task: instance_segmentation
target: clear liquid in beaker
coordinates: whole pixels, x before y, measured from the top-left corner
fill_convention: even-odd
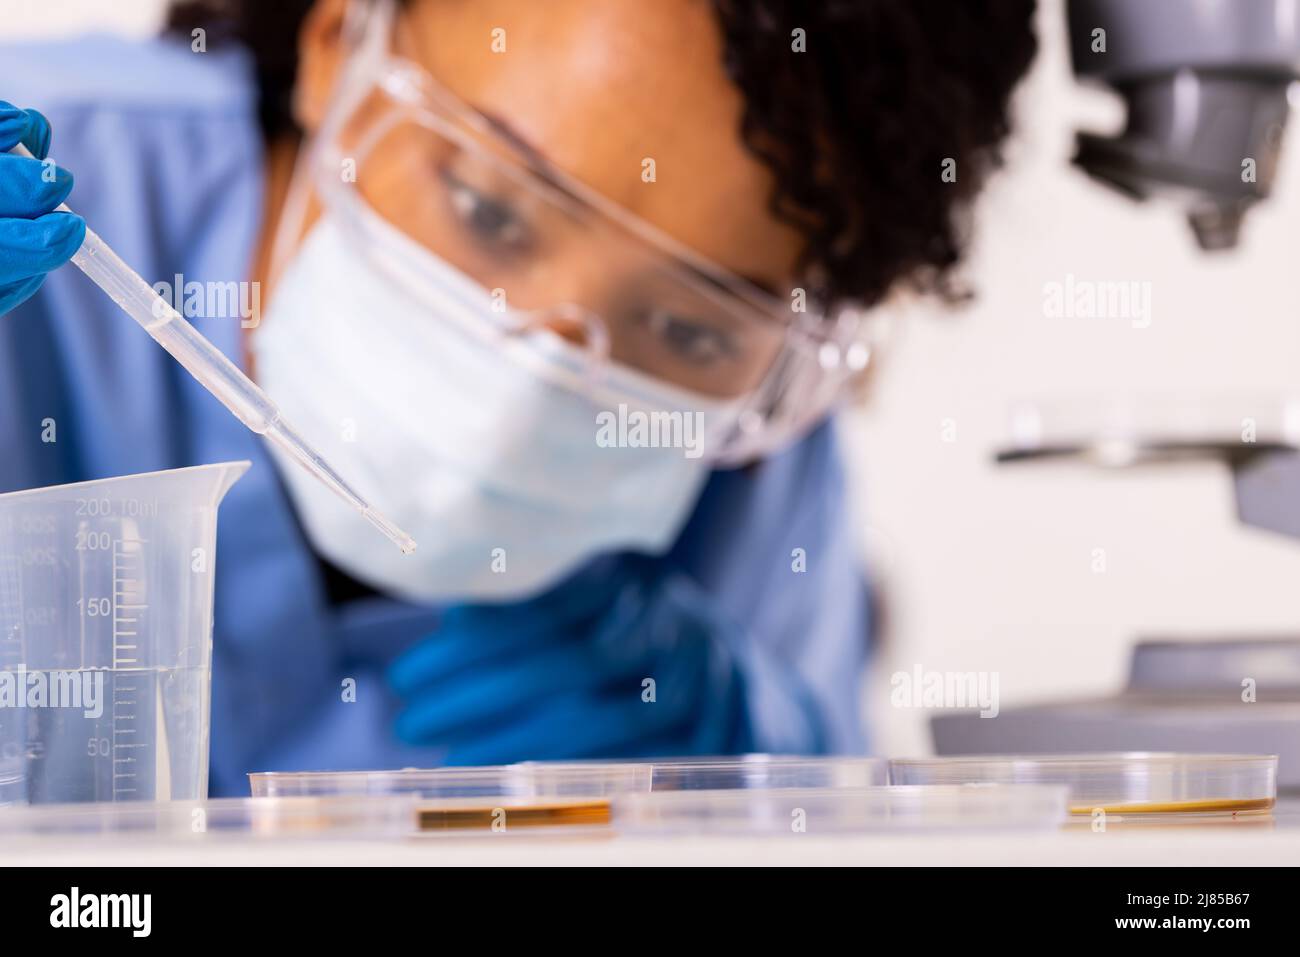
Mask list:
[[[0,707],[0,805],[136,800],[196,800],[206,797],[209,668],[30,671],[20,675],[27,695],[22,706]],[[32,687],[45,687],[45,703],[33,706]],[[79,707],[69,705],[72,682],[80,683]]]

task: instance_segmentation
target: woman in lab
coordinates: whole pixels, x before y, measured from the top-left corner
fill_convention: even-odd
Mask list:
[[[14,311],[0,325],[0,487],[7,490],[230,459],[255,463],[222,505],[215,616],[212,791],[239,794],[246,771],[504,762],[521,759],[742,752],[856,752],[864,747],[858,700],[870,619],[830,414],[869,359],[869,310],[903,285],[946,296],[961,249],[961,218],[1006,136],[1008,95],[1033,56],[1032,2],[697,0],[304,0],[274,4],[201,0],[173,7],[165,38],[145,43],[105,38],[0,47],[0,95],[50,117],[3,106],[0,152],[20,141],[58,165],[0,155],[0,312]],[[82,220],[52,211],[73,186],[67,168],[78,174],[72,206],[279,401],[290,419],[420,544],[406,557],[289,463],[279,462],[79,274],[59,267],[80,243]]]

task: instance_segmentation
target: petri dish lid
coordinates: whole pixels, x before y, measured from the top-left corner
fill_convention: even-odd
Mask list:
[[[864,788],[888,784],[888,762],[881,759],[861,758],[815,758],[759,754],[731,757],[706,757],[656,760],[652,762],[651,791],[818,788]]]
[[[989,783],[1037,783],[1065,785],[1068,789],[1071,814],[1090,814],[1099,809],[1115,814],[1237,813],[1270,810],[1276,799],[1276,755],[1130,753],[953,756],[916,759],[897,759],[890,762],[890,780],[895,785],[926,786]]]
[[[264,838],[340,838],[363,839],[404,838],[440,833],[507,832],[539,833],[553,828],[606,828],[610,821],[610,797],[486,797],[425,798],[413,792],[370,795],[263,797],[188,802],[132,802],[12,806],[0,812],[0,839],[19,841],[25,838],[159,837],[170,841],[224,836]]]
[[[1066,789],[1060,785],[1020,785],[889,786],[860,788],[794,788],[763,790],[738,789],[719,791],[691,790],[619,795],[611,799],[612,822],[616,831],[633,834],[780,835],[987,830],[1054,829],[1066,822]]]
[[[202,801],[116,802],[9,806],[0,811],[0,837],[7,841],[28,838],[71,837],[86,838],[122,836],[176,839],[201,839],[219,835],[265,837],[373,837],[408,836],[418,831],[417,798],[409,796],[361,797],[335,798],[239,798]]]
[[[253,797],[365,795],[407,794],[429,799],[448,798],[479,798],[600,797],[631,791],[650,791],[653,770],[649,764],[615,763],[535,763],[477,767],[452,767],[379,771],[300,772],[266,772],[248,774]]]

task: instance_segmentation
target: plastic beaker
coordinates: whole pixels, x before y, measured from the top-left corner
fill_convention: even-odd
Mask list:
[[[217,505],[251,464],[245,461],[193,467],[0,494],[0,804],[145,800],[196,800],[206,798]]]

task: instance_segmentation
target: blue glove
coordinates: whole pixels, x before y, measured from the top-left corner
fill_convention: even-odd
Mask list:
[[[43,282],[46,274],[69,260],[81,245],[85,234],[85,223],[78,215],[52,211],[67,199],[73,185],[71,173],[56,167],[47,167],[41,162],[48,154],[51,136],[49,123],[35,110],[21,110],[0,100],[0,315],[7,313],[33,295]],[[7,152],[21,142],[37,159],[11,155]]]
[[[397,721],[397,736],[410,744],[443,746],[448,764],[494,764],[525,760],[730,753],[749,748],[741,673],[722,639],[730,627],[713,611],[709,597],[691,580],[637,556],[625,556],[594,566],[540,598],[509,605],[461,605],[448,610],[439,630],[393,662],[388,679],[406,706]]]

